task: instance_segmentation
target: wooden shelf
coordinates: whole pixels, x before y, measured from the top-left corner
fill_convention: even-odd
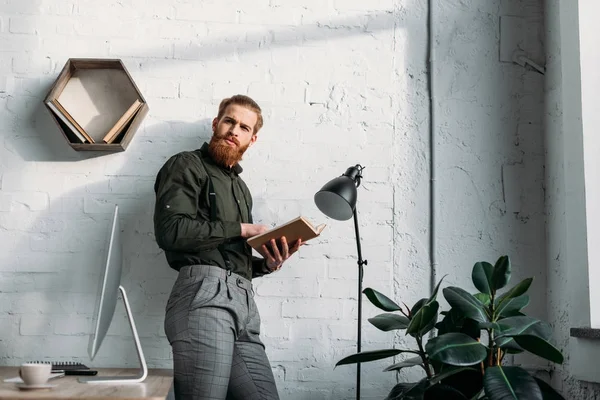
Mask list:
[[[73,58],[67,61],[60,74],[44,100],[44,104],[52,116],[63,136],[72,148],[77,151],[97,151],[116,152],[125,151],[149,110],[148,104],[120,59],[107,59]],[[69,126],[51,108],[48,103],[55,100],[59,101],[66,111],[95,143],[82,142]],[[103,139],[111,129],[126,113],[132,104],[137,99],[141,104],[133,116],[125,123],[112,143],[104,143]]]

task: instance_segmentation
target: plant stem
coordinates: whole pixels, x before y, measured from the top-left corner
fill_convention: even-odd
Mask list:
[[[489,347],[490,351],[489,362],[488,361],[489,366],[494,366],[494,359],[496,354],[495,347],[494,329],[492,328],[488,330],[489,342]],[[495,291],[493,290],[491,294],[490,304],[489,308],[490,312],[490,316],[491,322],[495,322]]]
[[[488,365],[490,367],[494,365],[494,355],[495,351],[494,346],[494,334],[493,329],[489,329],[488,332],[489,337],[489,341],[488,345],[490,350],[489,354]]]
[[[423,361],[424,367],[425,367],[427,376],[429,379],[432,378],[432,375],[428,359],[425,351],[422,345],[422,338],[419,334],[418,336],[417,334],[416,339],[419,349],[420,355]]]
[[[501,362],[501,350],[499,347],[497,350],[497,354],[496,365],[499,366]]]
[[[481,371],[482,375],[482,378],[485,374],[485,368],[483,360],[482,362],[480,362]],[[477,342],[481,343],[481,337],[479,337],[478,339],[477,337]],[[480,334],[479,336],[481,336]]]

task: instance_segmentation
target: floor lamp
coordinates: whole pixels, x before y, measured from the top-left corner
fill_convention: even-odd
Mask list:
[[[327,183],[315,194],[314,199],[316,205],[325,215],[333,219],[340,220],[347,220],[354,216],[354,223],[358,257],[358,317],[357,340],[357,352],[361,352],[362,298],[363,265],[367,265],[367,260],[362,259],[360,239],[356,208],[357,196],[357,189],[360,184],[364,167],[357,165],[347,169],[343,175],[333,179]],[[360,399],[360,363],[357,363],[356,390],[356,400]]]

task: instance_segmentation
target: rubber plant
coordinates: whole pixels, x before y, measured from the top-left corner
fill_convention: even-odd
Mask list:
[[[533,282],[533,278],[527,278],[508,290],[501,292],[509,283],[511,275],[511,264],[508,256],[501,256],[494,265],[488,262],[476,262],[472,270],[472,281],[478,292],[473,294],[459,287],[447,287],[443,289],[443,295],[451,307],[448,311],[440,312],[437,297],[440,286],[444,278],[438,283],[430,297],[421,299],[410,308],[405,304],[401,307],[388,297],[371,288],[366,288],[363,292],[372,304],[386,312],[369,319],[370,324],[383,331],[404,330],[416,340],[416,349],[388,349],[362,352],[351,355],[337,362],[336,366],[374,361],[406,353],[413,356],[388,367],[384,371],[398,371],[404,368],[418,367],[423,369],[425,377],[418,382],[397,384],[389,394],[386,400],[417,399],[473,400],[477,399],[498,400],[551,400],[565,399],[544,381],[533,376],[520,366],[510,366],[503,363],[506,354],[515,354],[527,351],[555,363],[563,363],[563,354],[549,342],[553,330],[546,322],[524,315],[523,310],[529,303],[529,297],[526,293]],[[437,335],[426,340],[433,328],[437,328]]]

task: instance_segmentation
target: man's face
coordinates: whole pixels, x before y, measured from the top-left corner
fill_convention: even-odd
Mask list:
[[[215,161],[224,166],[229,167],[240,161],[245,151],[256,141],[257,137],[254,131],[258,118],[257,113],[243,106],[233,104],[228,106],[220,119],[216,118],[212,122],[213,135],[209,144],[209,149]]]

